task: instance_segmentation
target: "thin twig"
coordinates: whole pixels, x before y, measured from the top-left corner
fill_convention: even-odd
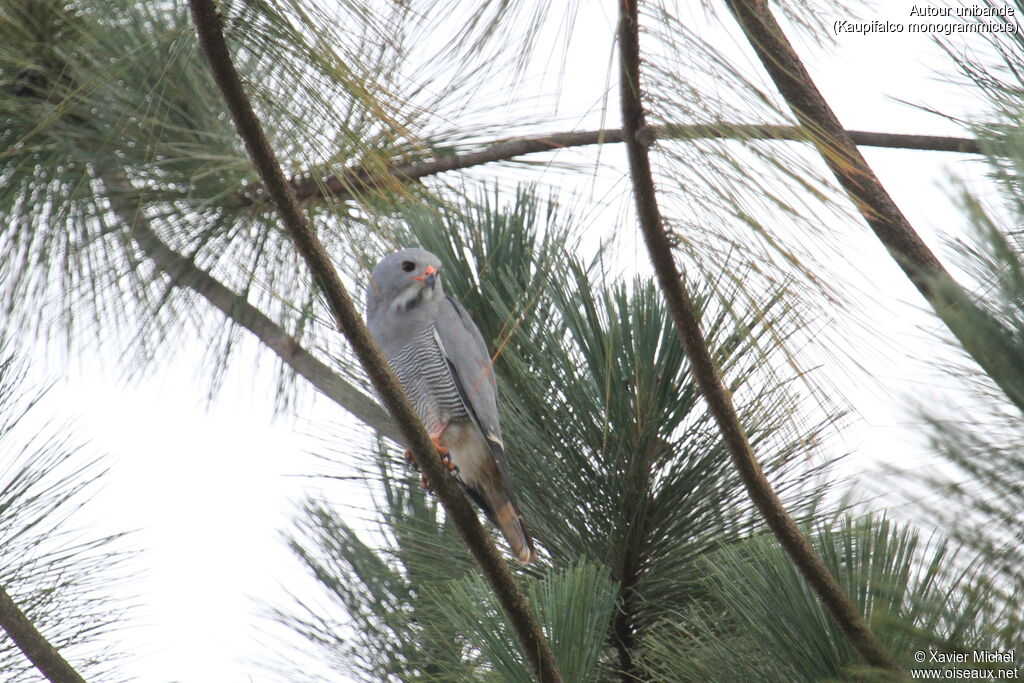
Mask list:
[[[858,149],[855,141],[842,125],[816,86],[798,55],[780,27],[765,0],[725,0],[769,75],[835,176],[875,234],[901,268],[966,350],[1017,406],[1024,410],[1024,368],[1010,331],[972,302],[966,292],[953,278],[904,216]]]
[[[308,178],[291,181],[296,197],[301,201],[317,201],[329,196],[338,199],[347,199],[361,192],[388,187],[398,182],[409,182],[442,173],[554,150],[624,142],[622,129],[562,132],[495,141],[478,150],[414,163],[396,165],[378,173],[357,168],[319,180]],[[807,133],[795,126],[723,123],[719,124],[704,124],[653,126],[649,128],[654,138],[668,140],[725,139],[748,140],[809,141]],[[902,149],[980,154],[980,146],[977,140],[960,137],[898,134],[863,131],[848,131],[857,145]],[[238,193],[245,204],[254,203],[258,188],[249,187]]]
[[[442,463],[425,429],[371,337],[321,243],[302,213],[265,136],[232,62],[222,31],[221,20],[213,0],[190,0],[192,16],[202,48],[240,135],[281,219],[326,297],[339,329],[345,334],[378,393],[399,427],[416,463],[429,482],[478,563],[510,620],[524,654],[542,682],[562,681],[553,654],[538,621],[508,566],[481,525],[475,512]]]
[[[787,512],[758,464],[720,371],[713,358],[701,328],[699,314],[682,280],[660,215],[647,146],[636,134],[646,126],[640,87],[640,57],[637,0],[618,0],[620,7],[619,34],[620,69],[620,92],[624,130],[639,223],[668,308],[689,360],[692,373],[717,423],[724,442],[750,497],[781,545],[821,600],[851,644],[870,665],[899,671],[898,665],[882,647],[846,594]]]
[[[84,679],[61,655],[38,630],[13,600],[3,587],[0,587],[0,625],[19,649],[48,680],[54,683],[84,683]]]

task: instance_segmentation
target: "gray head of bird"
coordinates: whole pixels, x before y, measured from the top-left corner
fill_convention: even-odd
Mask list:
[[[423,314],[436,310],[437,305],[444,297],[440,276],[441,261],[433,254],[419,247],[399,250],[384,257],[372,271],[367,294],[367,313],[370,318],[388,313],[392,315]]]

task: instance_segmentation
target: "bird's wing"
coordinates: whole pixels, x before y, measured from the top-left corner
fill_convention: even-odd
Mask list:
[[[529,562],[535,558],[533,542],[525,525],[511,489],[511,480],[501,438],[497,399],[497,387],[491,360],[481,333],[462,306],[450,296],[445,298],[435,320],[435,338],[446,361],[459,394],[472,420],[483,436],[496,468],[496,479],[486,479],[465,488],[499,528],[520,561]]]
[[[503,448],[497,402],[497,389],[491,359],[481,333],[462,306],[450,296],[446,296],[446,301],[442,302],[436,318],[435,328],[439,344],[467,410],[491,446],[492,451],[504,467]]]

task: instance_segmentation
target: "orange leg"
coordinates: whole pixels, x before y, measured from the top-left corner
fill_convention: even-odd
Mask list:
[[[449,449],[441,445],[440,440],[443,430],[443,428],[435,434],[430,435],[433,444],[441,458],[442,462],[447,468],[450,473],[457,473],[457,468],[451,460],[449,452]]]
[[[450,473],[458,474],[458,469],[450,459],[449,450],[439,442],[444,430],[443,428],[434,433],[430,434],[431,441],[441,458],[442,462],[447,468]],[[418,470],[419,469],[412,457],[411,451],[407,448],[404,455],[407,462]],[[421,474],[420,485],[427,490],[432,492],[432,488],[425,476]]]

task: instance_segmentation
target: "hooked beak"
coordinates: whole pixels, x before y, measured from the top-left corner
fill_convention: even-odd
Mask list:
[[[434,288],[438,272],[433,266],[427,266],[424,271],[423,275],[413,277],[410,279],[422,281],[426,287]]]

